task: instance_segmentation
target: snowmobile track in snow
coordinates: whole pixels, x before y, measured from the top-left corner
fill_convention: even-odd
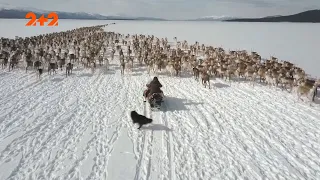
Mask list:
[[[136,172],[135,180],[145,179],[149,179],[150,173],[150,161],[152,154],[152,147],[153,137],[153,133],[152,131],[142,130],[142,127],[140,131],[140,133],[144,133],[143,140],[143,145],[142,152],[140,155]],[[144,104],[144,116],[148,117],[152,119],[152,112],[150,106],[147,102],[143,102]]]
[[[175,180],[175,172],[174,155],[173,144],[172,131],[166,131],[167,135],[168,133],[167,150],[169,162],[169,168],[170,170],[169,175],[169,179],[171,180]],[[161,113],[161,122],[159,123],[164,123],[165,126],[169,128],[170,127],[171,127],[169,122],[167,118],[166,111],[167,113],[167,107],[166,103],[163,103],[163,109]]]

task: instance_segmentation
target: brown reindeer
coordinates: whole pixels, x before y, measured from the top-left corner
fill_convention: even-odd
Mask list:
[[[299,99],[304,100],[300,97],[303,95],[308,97],[310,94],[311,92],[312,94],[312,96],[311,101],[313,102],[317,93],[317,88],[320,84],[320,79],[316,81],[312,80],[304,79],[306,80],[301,80],[300,79],[299,84],[297,89],[298,101]]]
[[[17,55],[16,53],[12,55],[9,59],[9,71],[14,69],[14,67],[17,67],[18,61],[18,53]]]
[[[193,69],[193,75],[196,81],[197,80],[198,82],[200,73],[199,68],[198,70],[195,66]]]
[[[42,66],[42,62],[38,60],[36,61],[35,61],[33,65],[35,67],[33,68],[39,69],[40,66]]]
[[[120,61],[121,75],[124,75],[125,68],[125,64],[126,64],[124,60],[125,59],[121,59]]]
[[[67,63],[66,68],[66,78],[68,75],[69,77],[71,73],[72,75],[73,65],[72,63]]]
[[[175,63],[177,64],[174,64],[174,68],[176,73],[176,76],[181,76],[181,65],[179,63]]]
[[[2,70],[3,69],[7,66],[9,57],[9,53],[5,51],[2,51],[0,54],[0,62],[2,66]]]
[[[58,64],[56,63],[49,63],[48,68],[48,74],[52,75],[51,74],[51,70],[52,71],[56,74],[56,72],[57,74],[56,69],[58,69]]]
[[[59,67],[61,70],[62,72],[62,69],[65,64],[66,63],[65,58],[59,58],[58,63]],[[71,62],[71,61],[70,60],[70,62]]]
[[[208,82],[208,86],[210,90],[210,83],[209,74],[205,71],[201,71],[201,77],[202,83],[206,89],[207,84]]]

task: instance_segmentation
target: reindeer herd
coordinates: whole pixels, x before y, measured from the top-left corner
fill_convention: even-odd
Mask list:
[[[193,44],[189,45],[187,41],[179,41],[174,37],[174,43],[169,43],[167,38],[158,38],[153,36],[137,35],[119,35],[122,41],[122,44],[126,46],[127,51],[126,58],[120,45],[116,45],[116,49],[119,53],[122,70],[122,74],[126,70],[131,71],[135,59],[141,65],[145,64],[148,68],[148,73],[158,73],[163,71],[167,72],[169,76],[181,76],[182,73],[187,74],[192,74],[197,81],[200,77],[202,84],[206,87],[210,88],[210,79],[218,77],[227,80],[231,83],[231,80],[240,82],[240,78],[247,80],[254,86],[258,77],[261,84],[264,83],[269,87],[273,86],[292,91],[293,88],[296,87],[299,101],[302,95],[307,96],[312,95],[312,102],[317,94],[317,88],[320,84],[320,80],[314,80],[308,77],[303,69],[287,61],[280,61],[276,58],[271,56],[270,59],[262,60],[261,56],[256,52],[249,53],[245,50],[241,51],[231,51],[227,52],[221,47],[206,46],[197,42]]]
[[[237,51],[226,51],[220,47],[207,46],[198,42],[190,45],[186,40],[180,41],[175,37],[173,38],[174,42],[169,43],[167,38],[158,38],[154,36],[138,34],[130,35],[104,31],[103,27],[108,25],[98,25],[100,26],[84,27],[66,31],[30,37],[13,39],[1,38],[0,62],[3,69],[8,67],[9,71],[17,67],[18,63],[22,62],[27,73],[29,68],[37,70],[39,79],[46,66],[49,74],[55,74],[59,68],[62,72],[64,68],[67,77],[72,73],[74,63],[85,68],[90,68],[93,74],[97,63],[101,66],[105,66],[107,71],[109,66],[109,59],[114,60],[115,54],[119,55],[119,62],[122,76],[125,72],[132,72],[135,62],[140,66],[147,66],[148,73],[158,73],[162,72],[166,73],[170,76],[181,76],[181,74],[189,74],[194,76],[195,80],[201,79],[202,84],[210,89],[210,79],[215,78],[221,78],[225,80],[240,82],[240,78],[249,81],[253,86],[257,83],[256,79],[270,87],[273,86],[292,91],[295,86],[299,100],[303,96],[312,96],[312,101],[314,101],[320,81],[309,78],[303,69],[287,61],[279,61],[275,56],[263,61],[261,57],[257,52]],[[107,48],[111,49],[111,53],[107,53]]]
[[[3,69],[8,67],[9,71],[17,67],[20,61],[27,72],[30,67],[38,71],[39,79],[44,69],[46,67],[49,75],[56,74],[58,69],[63,70],[64,68],[67,76],[71,74],[75,63],[83,65],[85,68],[96,67],[96,59],[98,59],[101,64],[106,52],[106,46],[104,40],[107,34],[101,28],[107,25],[99,25],[101,26],[85,27],[79,28],[63,32],[54,33],[30,37],[13,39],[1,38],[0,42],[1,46],[0,53],[0,62]]]

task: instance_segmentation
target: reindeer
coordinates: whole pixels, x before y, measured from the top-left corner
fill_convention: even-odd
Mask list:
[[[307,97],[311,94],[312,97],[311,100],[313,102],[317,93],[317,88],[320,84],[320,79],[316,80],[318,81],[313,81],[306,79],[304,80],[300,80],[297,90],[297,93],[298,101],[301,100],[303,101],[304,100],[300,97],[303,95]]]
[[[71,75],[69,74],[72,74],[73,66],[73,65],[70,61],[68,64],[67,62],[66,69],[66,77]]]
[[[195,79],[195,80],[199,81],[200,70],[198,68],[194,67],[193,70],[193,75]]]
[[[103,56],[100,55],[98,58],[99,64],[101,67],[103,63]]]
[[[176,76],[180,76],[179,75],[181,76],[181,65],[177,63],[175,65],[174,63],[174,67],[176,74]]]
[[[109,70],[109,61],[106,57],[105,62],[106,70]]]
[[[59,58],[58,61],[58,65],[62,72],[62,69],[65,64],[66,63],[65,58]],[[71,63],[71,58],[70,61]],[[58,57],[58,56],[57,55],[57,57]]]
[[[56,63],[52,63],[50,62],[48,66],[48,74],[51,75],[52,71],[56,74],[56,72],[57,74],[56,69],[58,69],[58,64]]]
[[[37,66],[38,78],[39,79],[40,79],[42,74],[43,74],[43,69],[42,65],[38,67]]]
[[[8,61],[10,54],[8,51],[2,50],[1,49],[0,58],[0,64],[2,65],[2,69],[3,69],[7,66],[8,62]]]
[[[126,66],[125,67],[126,64],[124,60],[125,59],[120,59],[120,65],[121,71],[121,75],[124,75],[125,68]]]
[[[9,71],[14,69],[14,67],[17,67],[18,61],[18,54],[15,52],[9,59]]]
[[[201,71],[200,75],[201,74],[202,85],[203,84],[206,89],[207,84],[208,82],[208,86],[210,90],[210,81],[208,73],[205,71]]]
[[[166,68],[170,75],[172,77],[174,74],[175,73],[174,64],[170,62],[170,63],[167,64]]]
[[[31,52],[26,52],[28,53],[23,53],[22,58],[23,59],[25,63],[25,68],[27,74],[28,67],[33,67],[33,61],[31,60],[32,56]]]

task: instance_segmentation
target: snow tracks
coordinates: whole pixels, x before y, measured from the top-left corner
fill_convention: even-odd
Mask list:
[[[186,78],[179,78],[159,77],[160,81],[165,84],[164,91],[167,96],[168,110],[166,114],[174,130],[173,137],[176,173],[176,179],[296,179],[320,179],[320,144],[319,140],[320,130],[316,128],[320,122],[319,105],[308,106],[300,102],[295,102],[296,97],[280,90],[271,89],[258,85],[254,87],[244,83],[234,83],[230,86],[227,82],[218,79],[211,82],[214,89],[204,89],[199,82]]]
[[[148,104],[143,104],[141,97],[143,88],[150,77],[140,72],[142,68],[137,67],[132,74],[121,76],[117,64],[112,64],[110,72],[98,72],[86,75],[85,70],[75,70],[74,74],[67,78],[59,74],[50,77],[45,74],[42,81],[35,81],[35,73],[26,74],[18,71],[9,73],[0,70],[0,103],[1,107],[0,120],[0,179],[130,179],[143,180],[212,179],[320,179],[320,129],[320,107],[316,104],[310,106],[296,101],[296,97],[280,90],[271,89],[258,85],[253,87],[244,83],[232,83],[232,85],[220,80],[211,81],[214,88],[210,90],[204,88],[192,78],[159,76],[166,98],[161,110],[151,112]],[[137,126],[132,124],[129,113],[131,109],[152,118],[154,122],[137,130]]]
[[[119,84],[120,73],[110,74],[105,74],[99,70],[93,74],[85,74],[85,70],[78,72],[76,68],[73,75],[67,78],[63,75],[57,74],[53,76],[44,75],[42,81],[37,81],[35,73],[26,74],[17,70],[11,73],[1,72],[4,84],[0,87],[1,98],[0,133],[0,179],[96,179],[108,179],[107,167],[114,145],[120,135],[124,123],[128,98],[128,84]]]
[[[166,107],[164,103],[161,111],[158,110],[152,111],[149,104],[146,102],[144,102],[144,115],[153,119],[153,123],[148,125],[141,128],[140,133],[144,134],[142,143],[142,150],[137,167],[136,180],[146,179],[151,180],[155,179],[166,180],[175,180],[175,173],[173,160],[174,156],[173,157],[172,142],[172,130],[168,128],[168,123],[166,117]]]

